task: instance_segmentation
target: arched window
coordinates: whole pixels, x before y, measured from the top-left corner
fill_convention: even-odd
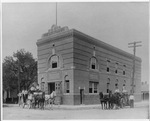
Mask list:
[[[126,74],[125,69],[126,71],[126,65],[123,65],[123,75],[125,75]]]
[[[116,79],[115,87],[117,88],[118,86],[118,79]]]
[[[115,68],[115,72],[117,75],[118,71],[118,63],[116,61]]]
[[[59,57],[56,55],[52,55],[54,56],[51,56],[49,63],[50,64],[50,68],[58,68],[59,64]]]
[[[107,70],[106,68],[107,72],[110,72],[110,66],[109,68],[110,64],[110,60],[107,59]]]
[[[65,93],[70,93],[70,81],[68,77],[69,76],[65,76],[65,84],[64,82],[65,89],[64,87],[65,91],[64,89]]]
[[[110,90],[110,78],[108,78],[107,81],[107,90],[106,90],[108,94]]]
[[[98,69],[97,60],[95,57],[92,57],[90,61],[90,68],[93,69]]]

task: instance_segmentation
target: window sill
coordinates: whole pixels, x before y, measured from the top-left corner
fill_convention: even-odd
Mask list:
[[[98,95],[100,93],[89,93],[89,95]]]
[[[90,71],[99,72],[99,70],[97,69],[93,69],[89,68]]]
[[[60,70],[62,68],[59,67],[57,68],[49,68],[47,71],[47,72],[50,71]]]
[[[70,95],[70,93],[65,93],[62,95]]]

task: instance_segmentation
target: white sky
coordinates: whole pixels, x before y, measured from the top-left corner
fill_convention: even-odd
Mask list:
[[[143,2],[137,3],[134,2],[130,3],[104,3],[106,2],[83,3],[58,3],[58,26],[67,26],[71,29],[73,28],[78,30],[95,38],[114,46],[123,50],[130,53],[134,53],[133,52],[132,48],[128,48],[128,43],[135,41],[142,41],[142,47],[137,48],[136,55],[142,59],[142,81],[148,81],[149,55],[149,45],[148,41],[149,37],[149,12],[148,3],[141,3]],[[31,52],[36,59],[37,57],[37,50],[36,41],[41,38],[42,34],[48,31],[55,22],[55,3],[3,3],[2,6],[2,58],[9,55],[12,56],[14,51],[15,52],[21,48],[25,48],[25,50]]]

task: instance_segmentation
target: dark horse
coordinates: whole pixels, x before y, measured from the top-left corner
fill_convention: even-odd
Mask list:
[[[102,108],[103,109],[113,109],[115,105],[116,110],[117,109],[120,107],[121,109],[123,107],[122,104],[123,103],[122,100],[122,95],[120,93],[116,93],[112,94],[111,90],[107,95],[105,95],[101,92],[99,93],[100,101]]]
[[[119,93],[113,93],[115,94],[110,93],[109,96],[110,94],[109,99],[109,109],[113,109],[115,105],[115,107],[117,110],[119,107],[122,108],[122,95]]]
[[[105,95],[101,92],[100,91],[99,96],[102,109],[107,109],[108,107],[107,108],[108,100],[109,100],[108,95]]]
[[[35,108],[36,106],[37,104],[39,109],[40,108],[44,110],[44,106],[45,98],[45,92],[40,91],[32,93],[34,94],[35,104]]]

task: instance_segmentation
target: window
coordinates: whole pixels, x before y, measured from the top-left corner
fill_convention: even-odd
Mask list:
[[[116,79],[115,87],[118,87],[118,79]]]
[[[107,72],[109,72],[109,67],[107,67]]]
[[[107,90],[106,90],[108,94],[109,92],[110,80],[110,78],[108,78],[107,81]]]
[[[98,91],[98,82],[89,82],[89,93],[97,93]]]
[[[69,90],[70,84],[69,80],[65,80],[66,90],[65,92],[68,93],[70,93],[70,88]]]
[[[95,83],[94,84],[94,93],[97,93],[97,85],[99,84]]]
[[[57,62],[52,62],[52,68],[57,68]]]
[[[92,93],[92,82],[89,82],[89,93]]]
[[[109,87],[110,83],[107,83],[107,93],[109,93]]]
[[[117,75],[118,71],[118,63],[116,63],[115,66],[115,72]]]
[[[55,87],[56,90],[59,90],[60,88],[60,84],[59,83],[61,82],[56,82]]]
[[[93,57],[91,58],[90,67],[92,69],[97,69],[97,61],[95,57]]]
[[[66,93],[70,93],[70,81],[68,77],[68,75],[66,75],[64,81],[65,79],[64,84],[64,92]]]
[[[126,65],[123,65],[123,75],[127,74],[126,73],[125,71]]]
[[[59,58],[57,55],[53,55],[50,59],[50,67],[53,68],[58,68],[59,64],[58,66]]]
[[[110,64],[110,60],[107,60],[107,70],[106,68],[107,72],[110,72],[109,66]]]
[[[118,87],[118,84],[116,82],[115,87]]]

